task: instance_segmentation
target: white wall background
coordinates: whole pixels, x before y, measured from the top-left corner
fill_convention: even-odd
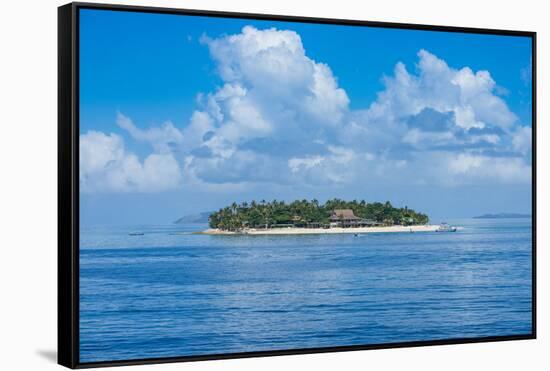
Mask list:
[[[0,370],[40,370],[59,369],[55,362],[56,340],[56,178],[57,144],[56,140],[57,26],[57,6],[65,3],[57,0],[4,1],[0,13],[0,316]],[[544,144],[550,140],[550,131],[543,120],[546,110],[545,91],[550,82],[544,68],[550,59],[550,25],[543,1],[527,0],[464,0],[451,2],[438,0],[318,1],[281,0],[273,1],[231,0],[155,0],[117,1],[126,4],[264,13],[492,28],[538,31],[538,228],[538,325],[539,339],[532,341],[475,344],[293,356],[130,367],[126,369],[187,370],[278,370],[304,369],[327,370],[403,369],[418,370],[493,370],[544,369],[545,360],[550,364],[550,342],[548,314],[549,300],[548,286],[550,278],[546,247],[550,239],[550,208],[549,201],[550,177],[547,170],[550,163],[550,146]]]

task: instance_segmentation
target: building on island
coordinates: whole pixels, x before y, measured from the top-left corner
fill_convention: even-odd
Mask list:
[[[352,209],[334,209],[329,219],[331,227],[340,227],[344,228],[373,226],[379,224],[372,220],[368,219],[364,219],[356,216]]]

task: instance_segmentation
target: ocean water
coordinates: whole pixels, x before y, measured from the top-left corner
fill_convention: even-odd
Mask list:
[[[355,235],[266,236],[219,236],[197,235],[189,232],[205,229],[206,225],[174,225],[82,228],[80,258],[80,362],[102,361],[371,344],[411,341],[527,334],[531,332],[531,221],[527,219],[478,220],[465,219],[450,221],[465,228],[455,233],[410,233]],[[145,233],[140,236],[128,236],[133,232]]]

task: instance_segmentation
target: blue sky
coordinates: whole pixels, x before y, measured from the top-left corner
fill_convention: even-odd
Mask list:
[[[95,10],[80,10],[81,217],[84,224],[115,223],[166,223],[186,213],[216,209],[234,200],[314,198],[323,199],[334,197],[385,200],[425,211],[435,219],[501,211],[530,212],[530,139],[531,131],[530,38],[246,20]]]

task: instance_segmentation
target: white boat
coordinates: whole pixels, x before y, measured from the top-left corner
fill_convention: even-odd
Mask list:
[[[455,232],[457,231],[457,227],[451,226],[449,224],[445,223],[441,223],[441,224],[437,230],[435,231],[438,232]]]

